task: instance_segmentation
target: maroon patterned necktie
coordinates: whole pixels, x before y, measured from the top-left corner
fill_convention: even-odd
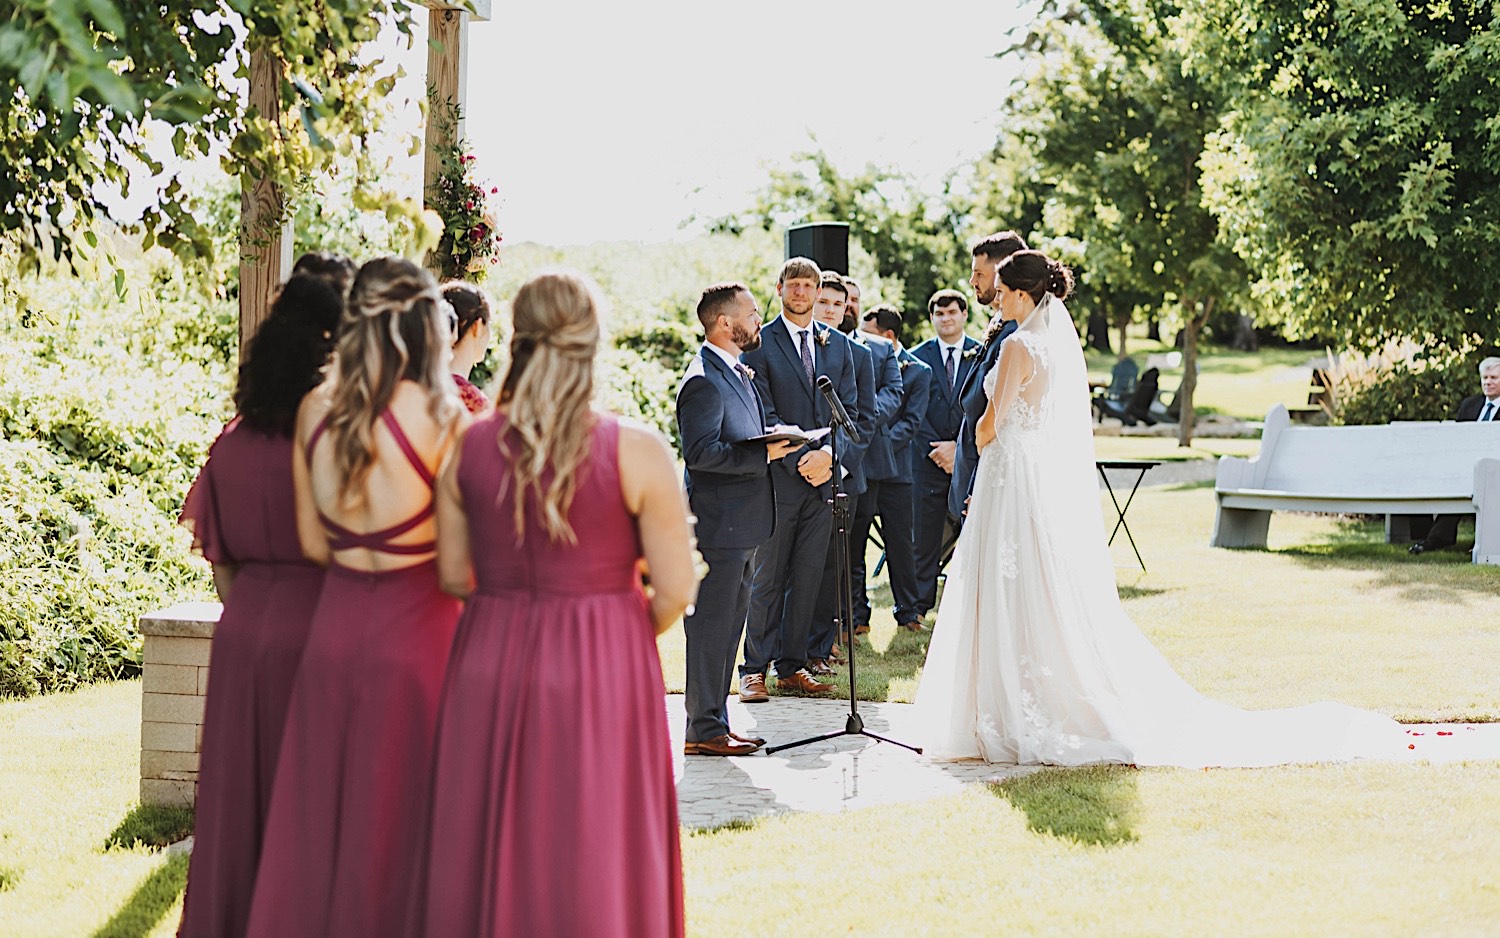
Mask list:
[[[950,391],[955,386],[956,373],[956,347],[949,347],[946,349],[947,355],[945,364],[946,376]]]

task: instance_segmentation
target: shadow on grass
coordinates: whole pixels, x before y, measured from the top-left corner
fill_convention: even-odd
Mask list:
[[[1077,769],[1048,769],[986,786],[992,793],[1004,799],[1026,815],[1030,830],[1090,846],[1108,847],[1133,842],[1138,839],[1135,829],[1139,812],[1138,770],[1128,766],[1096,766]]]
[[[1119,584],[1117,588],[1119,596],[1123,600],[1143,598],[1159,595],[1169,591],[1165,588],[1146,587],[1127,584]]]
[[[170,857],[142,881],[129,898],[115,913],[110,920],[93,933],[93,938],[141,938],[151,932],[183,893],[186,881],[189,857],[184,854]]]
[[[193,833],[194,813],[191,808],[145,805],[138,805],[125,816],[106,840],[103,846],[105,850],[117,848],[129,849],[139,846],[158,848],[167,846],[183,839]]]
[[[21,878],[21,871],[17,869],[8,867],[0,867],[0,893],[8,891],[14,888]]]
[[[711,836],[723,833],[737,833],[753,830],[758,826],[760,819],[749,819],[735,818],[719,824],[703,827],[688,828],[686,835],[690,837]]]
[[[1373,586],[1402,590],[1404,599],[1457,602],[1460,591],[1500,597],[1500,581],[1488,567],[1471,563],[1472,539],[1461,539],[1456,547],[1415,556],[1408,554],[1407,544],[1385,544],[1383,522],[1351,518],[1339,521],[1332,532],[1320,541],[1277,549],[1271,553],[1292,558],[1309,569],[1330,568],[1368,571],[1378,576]]]

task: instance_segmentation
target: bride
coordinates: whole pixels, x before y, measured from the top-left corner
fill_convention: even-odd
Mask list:
[[[917,713],[926,753],[941,759],[981,758],[992,763],[1075,765],[1098,763],[1244,767],[1398,754],[1406,746],[1399,726],[1387,717],[1332,703],[1253,713],[1205,698],[1185,683],[1130,620],[1120,602],[1104,532],[1095,472],[1087,377],[1077,332],[1063,301],[1073,288],[1070,270],[1037,251],[1019,251],[996,269],[1002,316],[1019,322],[983,383],[990,403],[975,432],[981,454],[966,524],[950,568],[917,697]]]

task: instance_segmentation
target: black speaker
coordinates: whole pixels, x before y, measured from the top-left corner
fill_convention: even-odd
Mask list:
[[[824,271],[832,270],[844,274],[848,274],[848,223],[819,222],[793,226],[785,232],[785,259],[800,256],[810,258]]]

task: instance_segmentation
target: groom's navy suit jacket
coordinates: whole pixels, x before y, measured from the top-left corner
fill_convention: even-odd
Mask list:
[[[963,416],[955,453],[954,471],[950,481],[949,502],[949,513],[957,517],[963,517],[967,499],[971,494],[979,457],[976,440],[977,426],[986,409],[988,401],[983,385],[985,376],[998,359],[1002,343],[1017,327],[1015,320],[1008,320],[984,347],[980,355],[980,365],[970,370],[963,382],[959,395]]]
[[[765,409],[767,426],[790,424],[809,430],[830,425],[830,411],[821,393],[807,381],[800,355],[779,316],[763,326],[761,348],[742,354],[742,361],[755,372],[754,381]],[[815,376],[828,376],[840,400],[852,415],[857,412],[856,362],[850,341],[839,332],[814,322],[815,335],[814,350]],[[777,499],[781,501],[796,500],[814,491],[797,471],[798,462],[809,448],[804,447],[775,462],[772,474]],[[841,458],[849,462],[847,439],[841,436],[839,446]],[[831,486],[824,485],[820,497],[831,497]]]
[[[753,387],[749,388],[720,356],[705,347],[689,368],[677,395],[676,414],[685,465],[690,506],[697,519],[695,530],[699,546],[705,549],[756,548],[771,536],[774,520],[774,502],[764,443],[742,442],[765,432],[763,409]]]

